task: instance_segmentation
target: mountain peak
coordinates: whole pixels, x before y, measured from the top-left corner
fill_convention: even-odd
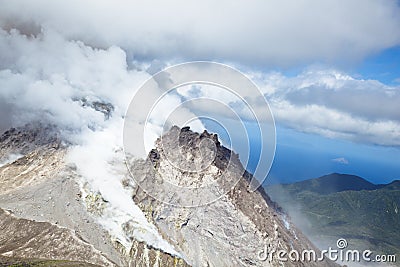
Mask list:
[[[317,249],[290,222],[276,207],[262,189],[252,192],[249,188],[252,175],[245,171],[239,160],[238,155],[221,145],[216,134],[207,132],[197,133],[186,127],[180,128],[175,126],[155,141],[155,148],[151,150],[146,161],[132,162],[132,174],[139,186],[134,189],[133,199],[146,215],[157,227],[167,241],[171,243],[189,264],[195,266],[278,266],[279,262],[275,258],[270,262],[258,259],[259,251],[266,246],[270,249],[293,248],[299,251],[303,249]],[[286,262],[286,266],[317,266],[313,262],[302,263]],[[177,191],[162,191],[158,189],[168,185],[176,186]],[[318,266],[336,266],[330,262],[319,262]],[[196,249],[192,248],[196,243]],[[154,192],[163,193],[159,195]],[[189,205],[179,205],[183,203]]]
[[[173,126],[168,132],[156,140],[155,145],[155,149],[152,150],[149,155],[153,162],[161,156],[157,154],[160,153],[177,167],[190,172],[197,172],[201,170],[204,170],[212,165],[221,170],[225,170],[230,163],[244,173],[244,169],[240,163],[238,155],[229,149],[221,145],[217,134],[208,132],[206,129],[200,134],[191,130],[190,127],[179,128],[178,126]]]

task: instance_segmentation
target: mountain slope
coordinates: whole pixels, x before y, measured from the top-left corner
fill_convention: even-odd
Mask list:
[[[131,194],[121,208],[138,209],[131,217],[111,217],[114,208],[100,192],[92,189],[82,177],[77,166],[66,160],[72,146],[64,141],[52,127],[31,125],[8,131],[0,137],[0,242],[0,261],[5,262],[25,262],[36,264],[38,260],[49,264],[66,264],[112,266],[278,266],[282,264],[276,256],[267,260],[258,258],[261,252],[272,249],[297,250],[316,249],[312,244],[271,201],[262,188],[255,192],[249,190],[251,175],[244,170],[236,154],[221,146],[216,135],[205,132],[200,135],[185,128],[180,129],[175,127],[163,137],[163,146],[160,138],[146,160],[135,159],[133,169],[136,180],[132,179],[126,168],[118,169],[118,176],[111,176],[110,179],[118,179],[122,176],[126,180],[116,180],[125,191]],[[149,182],[156,178],[174,182],[181,186],[214,184],[206,194],[192,193],[181,196],[194,204],[203,199],[216,199],[211,204],[185,208],[160,202],[144,192],[136,181]],[[210,163],[201,175],[187,169],[186,161],[181,162],[185,170],[175,169],[172,162],[180,155],[201,165],[206,161]],[[296,262],[286,262],[284,266],[337,266],[331,262]],[[176,251],[169,253],[152,245],[148,240],[149,236],[157,238]],[[120,158],[105,163],[112,167],[124,166]],[[170,202],[176,201],[174,195],[166,196]],[[114,235],[110,228],[116,229],[122,236]],[[227,164],[227,158],[232,158],[232,164]],[[222,191],[228,192],[222,196],[218,193]],[[209,155],[217,156],[210,161]],[[238,182],[231,187],[233,180]],[[207,145],[200,149],[200,144]],[[139,215],[147,220],[142,220]]]

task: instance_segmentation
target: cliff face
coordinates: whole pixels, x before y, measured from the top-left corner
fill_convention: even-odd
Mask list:
[[[192,132],[188,127],[181,129],[173,127],[169,132],[157,140],[155,149],[150,152],[147,161],[137,161],[131,166],[132,174],[141,186],[135,186],[134,200],[154,223],[166,239],[178,248],[184,259],[193,266],[280,266],[281,262],[276,257],[264,260],[263,255],[265,247],[270,251],[283,249],[287,251],[294,249],[300,252],[305,249],[317,249],[291,224],[283,219],[283,215],[261,188],[253,193],[249,188],[249,182],[252,177],[243,168],[237,156],[230,150],[220,145],[217,136],[206,132],[200,134]],[[284,266],[336,266],[330,262],[289,262],[284,262]],[[195,188],[191,190],[183,190],[177,194],[172,194],[166,189],[165,184]],[[189,203],[186,200],[193,200],[189,204],[201,204],[196,207],[181,207],[173,204]],[[154,186],[154,190],[150,193],[158,199],[153,198],[143,191]],[[210,186],[208,190],[195,190],[197,188]]]

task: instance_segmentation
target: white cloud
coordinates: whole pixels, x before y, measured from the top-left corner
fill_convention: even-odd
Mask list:
[[[348,165],[349,163],[349,162],[346,158],[342,157],[338,158],[332,159],[332,161],[338,163]]]
[[[98,99],[112,103],[116,108],[114,112],[117,116],[123,116],[134,92],[150,75],[138,67],[128,70],[125,52],[121,49],[114,46],[104,50],[91,48],[78,41],[68,41],[57,33],[49,30],[35,38],[29,38],[16,32],[10,33],[0,32],[1,60],[4,69],[0,73],[0,98],[7,99],[11,115],[13,123],[24,123],[40,116],[53,123],[74,129],[79,129],[91,126],[104,127],[104,115],[89,108],[82,108],[80,102],[71,99],[88,98],[94,100]],[[248,72],[248,75],[255,80],[268,100],[276,120],[278,124],[285,125],[303,132],[314,133],[332,138],[346,139],[358,142],[400,146],[400,114],[397,109],[400,98],[400,87],[387,86],[377,81],[357,79],[337,70],[321,68],[309,68],[295,77],[287,77],[278,72],[261,73]],[[162,131],[163,118],[169,114],[165,109],[172,109],[181,102],[176,96],[168,96],[166,101],[162,102],[153,115],[151,127],[152,134],[147,135],[146,148],[152,147],[152,142]],[[236,104],[237,100],[223,90],[218,90],[212,87],[203,86],[202,90],[195,92],[195,97],[205,96],[235,106],[234,110],[244,117],[248,119],[248,110]],[[191,108],[200,109],[227,117],[227,110],[215,104],[211,110],[208,105],[202,106],[200,102]],[[257,108],[257,100],[251,95],[240,95]],[[186,95],[192,91],[180,90],[182,94]],[[179,113],[184,117],[190,117],[191,112],[185,114]]]
[[[278,124],[285,125],[303,132],[314,133],[332,138],[348,139],[357,142],[391,146],[400,146],[400,114],[398,110],[398,104],[400,100],[400,87],[388,86],[377,81],[357,79],[349,75],[336,70],[323,68],[311,68],[293,77],[287,77],[279,73],[253,73],[249,75],[255,79],[268,100],[276,120]]]
[[[244,0],[236,1],[225,0],[221,1],[208,0],[199,2],[174,0],[170,1],[128,1],[122,0],[112,1],[100,0],[80,1],[22,0],[14,1],[0,0],[0,24],[4,28],[16,27],[27,33],[37,33],[41,27],[58,31],[66,38],[78,40],[95,47],[108,47],[114,45],[121,47],[131,56],[161,59],[214,59],[273,66],[290,66],[314,61],[345,62],[357,60],[367,55],[400,43],[400,11],[397,0],[379,1],[347,0],[339,3],[335,0],[319,1],[308,0],[304,1],[277,0],[269,1],[257,0],[250,3]]]

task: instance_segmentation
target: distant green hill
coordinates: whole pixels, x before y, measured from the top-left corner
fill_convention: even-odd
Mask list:
[[[315,179],[312,179],[284,185],[285,189],[289,190],[291,192],[296,192],[307,191],[314,192],[320,194],[327,194],[344,191],[348,191],[373,190],[382,188],[385,185],[376,185],[358,176],[353,175],[333,173],[333,174],[326,175]]]
[[[266,189],[271,198],[287,211],[299,228],[308,235],[311,240],[323,246],[334,245],[338,238],[346,238],[351,248],[368,249],[381,253],[396,254],[400,258],[400,180],[395,181],[387,185],[375,185],[357,176],[333,173],[319,178],[288,184],[268,186]]]

